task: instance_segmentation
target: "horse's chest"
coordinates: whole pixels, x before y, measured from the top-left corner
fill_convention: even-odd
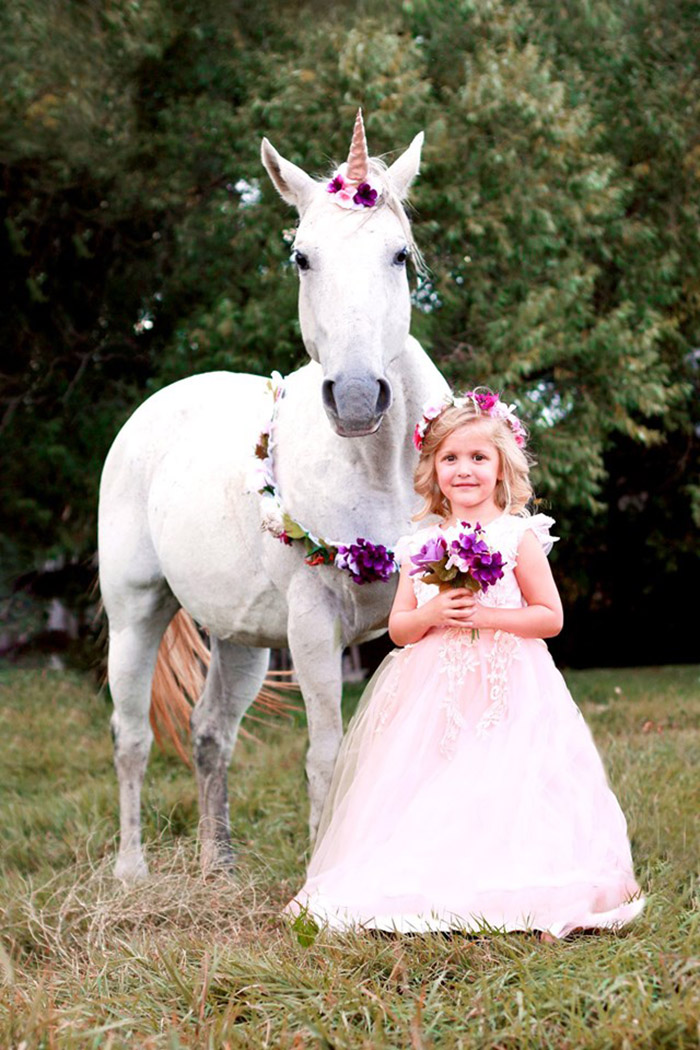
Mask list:
[[[342,605],[341,621],[343,625],[343,641],[345,645],[354,644],[385,630],[396,590],[398,576],[394,575],[391,579],[385,582],[377,581],[362,585],[351,583],[354,590],[349,593]]]

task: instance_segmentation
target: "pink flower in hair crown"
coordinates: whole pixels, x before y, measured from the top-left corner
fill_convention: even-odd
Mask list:
[[[440,402],[428,402],[423,408],[421,418],[415,427],[413,437],[413,443],[417,450],[421,451],[426,433],[432,421],[436,418],[448,407],[456,403],[449,395]]]
[[[474,400],[483,413],[489,414],[499,401],[498,395],[491,393],[483,393],[475,391],[470,391],[465,395],[465,399],[468,398]]]
[[[470,399],[474,400],[482,412],[492,418],[505,421],[512,431],[517,445],[523,447],[526,441],[526,431],[516,412],[516,404],[508,405],[493,393],[484,393],[477,391],[471,391],[466,394],[463,400]]]
[[[526,430],[516,413],[516,404],[506,405],[495,393],[473,390],[458,398],[449,395],[440,403],[427,403],[423,410],[421,418],[414,429],[413,442],[417,450],[421,452],[426,434],[432,422],[448,407],[464,407],[470,399],[479,409],[480,413],[494,419],[503,420],[510,428],[519,447],[523,447],[526,442]]]

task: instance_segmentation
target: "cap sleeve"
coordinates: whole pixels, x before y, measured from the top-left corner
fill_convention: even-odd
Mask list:
[[[551,534],[550,530],[555,524],[555,519],[544,514],[539,513],[526,518],[521,519],[522,523],[522,534],[526,531],[532,531],[535,535],[540,543],[546,555],[549,555],[555,542],[558,542],[559,537]]]
[[[399,538],[394,545],[394,553],[396,560],[401,566],[411,554],[411,542],[414,536],[410,535],[406,535]]]
[[[419,529],[418,531],[401,537],[395,543],[393,548],[395,557],[399,565],[403,565],[414,554],[422,547],[431,531],[433,527]]]

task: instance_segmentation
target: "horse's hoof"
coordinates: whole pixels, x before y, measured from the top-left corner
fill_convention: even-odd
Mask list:
[[[114,874],[115,878],[127,885],[146,880],[149,874],[147,864],[142,854],[136,855],[132,854],[128,854],[123,856],[118,856],[114,869]]]
[[[230,875],[234,875],[236,864],[236,859],[235,854],[232,848],[228,846],[220,846],[217,848],[207,849],[203,848],[201,856],[201,868],[203,876]]]

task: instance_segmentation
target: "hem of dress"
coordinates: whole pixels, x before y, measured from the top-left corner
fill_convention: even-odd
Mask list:
[[[501,923],[491,922],[484,916],[474,914],[466,916],[446,911],[438,912],[360,917],[345,908],[324,903],[322,899],[317,896],[304,902],[295,898],[286,905],[284,913],[291,917],[301,914],[334,931],[351,931],[376,930],[382,932],[404,934],[442,933],[451,932],[488,935],[509,932],[545,932],[560,940],[577,930],[618,930],[636,919],[645,908],[646,898],[638,896],[604,912],[584,912],[560,921],[546,923],[524,918],[509,920]]]

